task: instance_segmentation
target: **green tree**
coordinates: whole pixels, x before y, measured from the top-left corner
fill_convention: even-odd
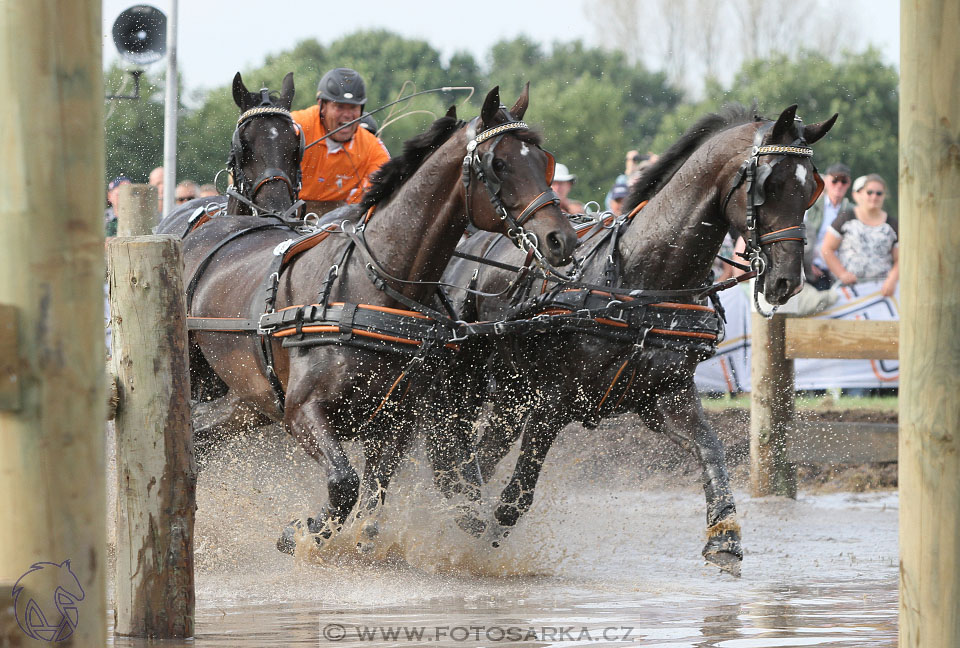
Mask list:
[[[163,152],[163,131],[164,113],[162,80],[145,75],[141,79],[141,99],[137,101],[125,99],[108,99],[105,110],[106,176],[108,180],[120,175],[125,175],[135,182],[146,182],[150,171],[161,163]],[[105,73],[105,87],[108,94],[132,95],[133,87],[132,80],[118,64],[114,63]]]
[[[748,105],[756,100],[760,114],[773,119],[790,104],[799,104],[798,113],[809,123],[822,121],[836,112],[840,115],[837,123],[826,137],[815,145],[815,161],[820,170],[839,160],[851,167],[854,177],[870,173],[880,173],[888,183],[891,192],[884,206],[890,214],[897,212],[898,75],[894,67],[882,64],[878,50],[872,49],[862,53],[846,53],[835,63],[816,53],[808,52],[793,61],[781,55],[744,64],[727,90],[714,83],[707,88],[707,99],[693,106],[685,106],[664,121],[654,145],[665,147],[701,114],[715,110],[724,103],[735,101]]]

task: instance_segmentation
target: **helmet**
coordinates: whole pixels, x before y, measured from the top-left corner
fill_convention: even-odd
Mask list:
[[[321,79],[318,85],[317,98],[321,100],[358,105],[364,105],[366,101],[365,83],[357,71],[349,68],[336,68],[327,72]]]

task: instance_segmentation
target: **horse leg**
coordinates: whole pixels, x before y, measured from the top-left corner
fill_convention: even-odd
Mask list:
[[[325,409],[315,402],[307,402],[298,407],[288,404],[286,426],[302,448],[315,460],[325,467],[327,473],[328,505],[315,517],[306,519],[306,531],[317,535],[316,540],[319,545],[340,528],[357,502],[359,490],[359,479],[342,446],[334,434]],[[284,553],[293,554],[296,545],[295,536],[304,526],[298,519],[286,526],[277,542],[277,549]]]
[[[491,478],[498,464],[509,452],[512,446],[519,437],[529,416],[530,409],[520,404],[515,403],[510,409],[504,410],[495,407],[482,432],[476,448],[477,461],[482,479],[485,481]],[[516,408],[522,408],[519,413]]]
[[[529,509],[532,504],[536,485],[548,452],[559,433],[567,422],[555,415],[536,416],[535,412],[525,426],[522,438],[520,454],[511,479],[500,495],[500,503],[493,513],[499,528],[488,535],[494,547],[499,546],[500,540],[506,537],[510,530]],[[543,408],[541,413],[549,412],[551,408]]]
[[[724,449],[716,433],[706,420],[694,383],[691,379],[684,382],[679,390],[666,393],[657,398],[655,407],[641,409],[639,413],[645,424],[653,431],[665,434],[680,446],[694,453],[702,468],[702,480],[707,506],[707,541],[702,551],[703,558],[738,577],[743,554],[740,541],[740,527],[736,517],[736,509],[726,467]]]
[[[362,521],[357,547],[366,554],[374,549],[373,541],[379,534],[380,525],[379,521],[389,484],[409,444],[412,434],[412,426],[407,421],[407,417],[395,417],[403,419],[396,429],[381,428],[381,433],[373,435],[368,434],[363,443],[365,463],[361,484],[361,493],[355,518]]]

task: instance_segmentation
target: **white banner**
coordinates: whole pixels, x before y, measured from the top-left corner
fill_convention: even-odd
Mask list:
[[[739,287],[719,293],[727,316],[726,336],[716,356],[700,365],[694,378],[700,391],[733,393],[750,390],[751,311],[752,301],[749,284],[743,284]],[[839,388],[859,388],[898,387],[899,363],[894,360],[797,359],[795,363],[795,382],[797,390]],[[837,289],[839,297],[835,304],[812,317],[836,319],[899,320],[899,286],[894,297],[886,298],[880,294],[881,282],[867,282]],[[824,340],[823,344],[828,347],[831,340]]]

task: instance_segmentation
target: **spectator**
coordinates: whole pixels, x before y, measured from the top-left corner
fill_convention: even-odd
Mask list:
[[[107,194],[107,207],[104,214],[104,219],[105,235],[107,238],[116,236],[117,230],[117,219],[116,210],[120,187],[125,184],[131,184],[130,179],[125,176],[118,176],[108,183]]]
[[[851,174],[849,167],[841,163],[834,163],[826,171],[824,192],[807,212],[805,217],[806,227],[806,241],[804,245],[804,268],[806,281],[819,290],[827,290],[833,281],[830,272],[820,252],[826,232],[840,212],[852,209],[852,205],[845,195],[850,186]]]
[[[625,162],[624,173],[618,175],[613,185],[622,184],[628,186],[633,183],[630,181],[635,178],[640,166],[650,159],[651,153],[641,154],[636,150],[627,151]],[[612,211],[612,197],[613,189],[611,188],[608,192],[605,198],[605,205],[606,209]]]
[[[390,156],[385,146],[374,134],[353,120],[360,118],[366,101],[365,83],[357,71],[347,68],[336,68],[323,75],[318,86],[316,105],[292,113],[292,117],[303,129],[307,147],[302,162],[302,188],[299,196],[307,203],[307,211],[322,214],[344,203],[358,203],[370,185],[370,176],[389,160]],[[320,143],[313,143],[326,136]]]
[[[164,167],[160,166],[153,169],[150,173],[148,179],[149,184],[157,189],[158,195],[158,212],[163,215],[163,204],[164,178]]]
[[[614,215],[618,216],[622,215],[622,207],[623,201],[629,193],[629,188],[625,182],[623,183],[615,183],[611,189],[609,194],[611,198],[610,203],[610,210]]]
[[[560,207],[562,211],[571,214],[578,214],[583,213],[583,204],[568,197],[571,190],[576,180],[576,175],[570,173],[566,165],[558,163],[555,166],[555,171],[551,187],[557,194],[560,198]]]
[[[177,185],[175,191],[175,200],[178,205],[197,198],[199,191],[199,189],[196,183],[190,180],[184,180]]]
[[[862,281],[882,281],[881,292],[885,297],[892,296],[896,289],[899,274],[898,257],[898,225],[896,219],[882,209],[887,186],[882,177],[874,173],[858,178],[854,185],[854,196],[857,204],[853,209],[842,211],[829,228],[822,243],[821,254],[828,268],[841,284],[849,285]]]
[[[199,186],[198,197],[215,197],[219,195],[219,193],[215,185],[208,183]]]

